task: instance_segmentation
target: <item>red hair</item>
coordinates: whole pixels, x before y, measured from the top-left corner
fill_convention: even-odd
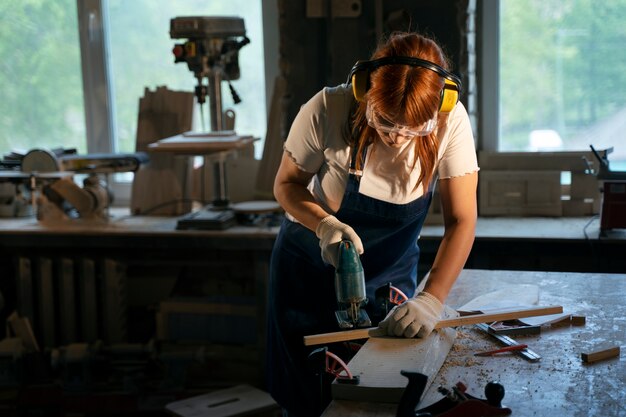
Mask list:
[[[401,64],[383,65],[371,72],[365,101],[359,102],[351,121],[352,145],[358,147],[356,169],[363,169],[362,150],[378,136],[377,132],[367,124],[365,114],[367,103],[385,118],[402,125],[419,126],[433,118],[439,108],[444,80],[435,72],[425,68]],[[431,39],[416,33],[397,32],[391,34],[387,40],[378,46],[370,59],[375,59],[391,56],[401,56],[414,57],[433,62],[445,69],[449,68],[447,60],[441,48]],[[420,162],[421,170],[415,189],[423,183],[425,192],[432,179],[438,155],[439,145],[435,129],[431,134],[414,140],[416,158],[413,162],[413,168]]]

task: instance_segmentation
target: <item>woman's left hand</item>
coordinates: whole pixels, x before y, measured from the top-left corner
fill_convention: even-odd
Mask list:
[[[428,336],[433,330],[440,318],[444,308],[443,304],[434,296],[426,292],[420,292],[417,296],[409,299],[402,304],[393,308],[384,320],[379,323],[379,328],[384,329],[389,336],[403,336],[407,338],[411,338],[417,336],[422,338]]]

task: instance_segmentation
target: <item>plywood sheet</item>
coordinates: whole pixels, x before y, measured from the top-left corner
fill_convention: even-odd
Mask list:
[[[401,369],[419,372],[429,377],[428,386],[443,364],[456,338],[456,331],[450,328],[435,331],[425,339],[414,338],[376,337],[370,338],[347,365],[352,373],[359,376],[360,380],[359,384],[355,385],[333,382],[331,389],[333,399],[343,399],[361,401],[398,403],[408,382],[407,378],[400,374]]]

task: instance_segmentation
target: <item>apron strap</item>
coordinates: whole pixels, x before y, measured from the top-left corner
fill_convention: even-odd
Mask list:
[[[356,176],[358,181],[363,174],[363,169],[356,169],[357,156],[358,150],[358,145],[354,145],[352,149],[351,154],[351,158],[349,172],[350,176]],[[369,144],[363,148],[361,158],[362,156],[363,166],[365,165],[365,160],[367,155],[367,151]]]

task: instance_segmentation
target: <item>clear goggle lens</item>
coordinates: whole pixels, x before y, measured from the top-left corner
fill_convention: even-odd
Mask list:
[[[396,135],[407,137],[426,136],[433,132],[437,124],[437,115],[420,126],[416,127],[394,124],[379,115],[368,105],[366,111],[366,116],[368,125],[380,132],[387,134]]]

